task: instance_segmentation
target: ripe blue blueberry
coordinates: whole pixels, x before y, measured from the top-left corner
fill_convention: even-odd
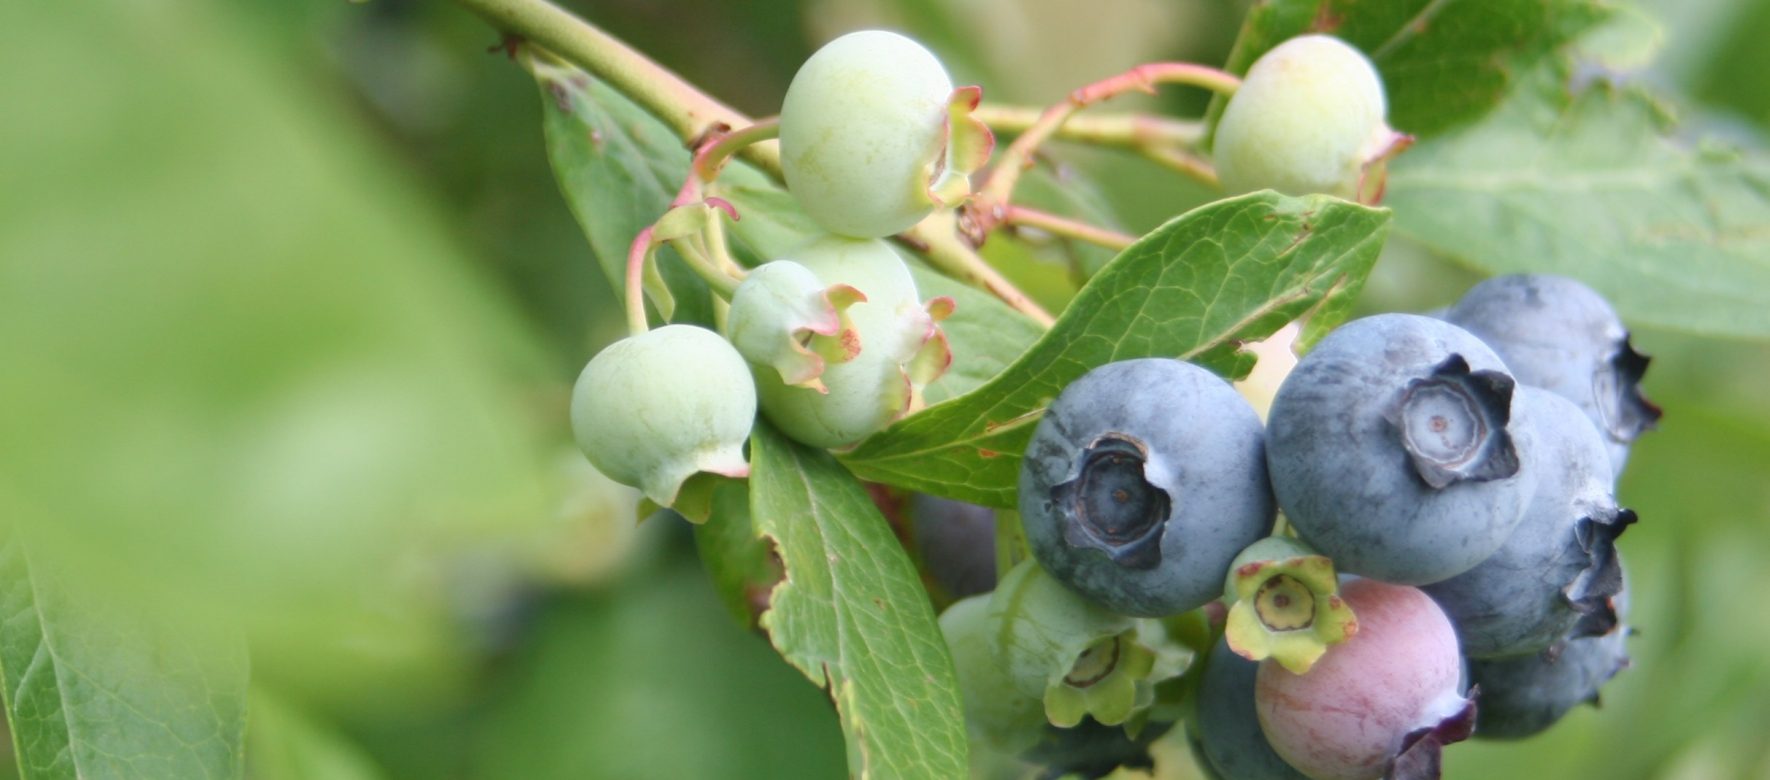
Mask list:
[[[1268,533],[1275,514],[1266,474],[1260,419],[1229,383],[1197,366],[1171,359],[1153,358],[1116,362],[1096,368],[1069,385],[1044,414],[1028,446],[1019,484],[1019,506],[1031,550],[1053,577],[1113,610],[1134,616],[1164,616],[1193,609],[1219,596],[1229,565],[1239,551]]]
[[[1468,663],[1471,683],[1480,687],[1480,706],[1477,719],[1477,735],[1484,739],[1521,739],[1543,732],[1580,703],[1597,704],[1601,687],[1630,664],[1626,646],[1627,637],[1633,632],[1625,625],[1618,624],[1606,635],[1564,639],[1541,653],[1494,659],[1473,659]],[[1626,591],[1615,598],[1615,611],[1619,617],[1627,617]]]
[[[1188,719],[1188,735],[1200,764],[1216,780],[1308,780],[1273,750],[1261,729],[1255,704],[1255,686],[1260,663],[1246,659],[1232,651],[1221,638],[1207,658],[1196,692],[1196,717]]]
[[[1606,438],[1615,470],[1620,475],[1632,440],[1653,427],[1662,413],[1638,389],[1650,359],[1632,349],[1628,332],[1610,305],[1593,290],[1574,280],[1553,275],[1514,275],[1492,278],[1475,286],[1445,314],[1445,319],[1470,331],[1487,343],[1502,358],[1520,383],[1550,390],[1578,404]]]
[[[1513,421],[1513,381],[1500,359],[1474,336],[1450,324],[1417,315],[1385,314],[1352,321],[1330,334],[1302,358],[1276,394],[1267,426],[1267,457],[1277,501],[1304,540],[1332,559],[1339,570],[1406,585],[1436,582],[1464,572],[1499,549],[1519,520],[1532,491],[1530,430]]]
[[[995,512],[987,507],[917,493],[909,502],[917,549],[928,573],[950,598],[957,599],[987,592],[995,587],[997,579],[995,547]]]
[[[1474,658],[1537,653],[1567,634],[1578,637],[1609,632],[1617,622],[1609,602],[1622,588],[1621,571],[1613,541],[1636,518],[1632,512],[1617,507],[1612,491],[1613,479],[1606,445],[1574,403],[1547,391],[1521,385],[1514,397],[1515,406],[1525,408],[1536,427],[1542,454],[1533,501],[1504,545],[1492,556],[1461,575],[1424,587],[1456,624],[1466,656]]]

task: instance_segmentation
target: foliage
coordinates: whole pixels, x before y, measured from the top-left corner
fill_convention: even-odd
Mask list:
[[[1119,218],[1158,189],[1059,139],[1023,185],[1024,203],[1141,236],[1122,252],[1022,229],[990,235],[983,253],[1059,315],[1049,329],[902,243],[922,293],[958,302],[943,328],[956,358],[919,410],[846,453],[815,452],[760,424],[751,442],[752,479],[714,488],[712,521],[690,533],[666,512],[631,530],[631,493],[553,466],[567,439],[567,382],[617,325],[629,241],[662,214],[690,170],[689,143],[614,82],[560,58],[519,66],[479,52],[495,35],[459,8],[184,6],[147,11],[113,0],[95,9],[19,3],[0,12],[0,97],[20,118],[0,125],[0,351],[8,365],[0,386],[0,673],[21,777],[765,776],[840,772],[882,777],[962,775],[968,750],[952,664],[891,496],[905,489],[1011,508],[1020,452],[1042,407],[1070,380],[1104,361],[1151,355],[1186,357],[1234,379],[1253,365],[1242,346],[1308,315],[1306,342],[1358,310],[1442,304],[1404,291],[1403,273],[1550,271],[1580,278],[1608,295],[1657,361],[1648,389],[1671,413],[1638,451],[1622,494],[1647,519],[1622,542],[1639,582],[1637,668],[1620,679],[1602,717],[1581,712],[1541,741],[1453,753],[1452,777],[1748,774],[1764,767],[1765,620],[1719,606],[1766,587],[1770,419],[1757,390],[1770,376],[1760,343],[1770,335],[1770,165],[1759,148],[1762,116],[1724,122],[1614,48],[1618,19],[1655,39],[1653,22],[1590,0],[1268,0],[1249,10],[1225,66],[1231,73],[1299,31],[1329,31],[1368,51],[1389,85],[1392,124],[1421,140],[1392,164],[1385,208],[1269,193],[1174,207],[1157,227]],[[584,9],[623,34],[728,42],[738,64],[805,50],[801,31],[762,23],[770,11],[704,3],[658,10]],[[712,187],[742,218],[727,227],[737,261],[752,267],[801,243],[813,230],[764,164],[737,159]],[[959,73],[1002,71],[1013,42],[969,34],[954,7],[897,1]],[[1672,30],[1668,55],[1705,95],[1758,111],[1763,97],[1722,88],[1752,78],[1701,62],[1690,25]],[[676,322],[717,323],[715,296],[674,249],[662,252]],[[785,81],[731,98],[770,114]],[[1764,21],[1717,0],[1702,17]]]

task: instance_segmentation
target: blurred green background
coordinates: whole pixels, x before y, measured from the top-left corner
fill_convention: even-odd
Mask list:
[[[620,312],[546,166],[533,81],[490,47],[496,34],[449,3],[113,2],[4,4],[0,17],[0,515],[29,523],[40,551],[101,580],[119,603],[247,625],[254,669],[247,768],[257,778],[837,777],[845,772],[840,733],[825,697],[719,606],[682,522],[634,523],[632,494],[595,476],[571,447],[564,416],[570,383],[593,352],[620,332]],[[1770,591],[1770,353],[1761,345],[1640,331],[1636,343],[1656,358],[1647,390],[1668,411],[1661,429],[1638,444],[1620,494],[1644,519],[1622,541],[1635,590],[1635,666],[1605,691],[1603,710],[1582,709],[1530,743],[1462,745],[1449,753],[1450,778],[1574,777],[1691,779],[1770,776],[1770,611],[1755,603]],[[772,115],[796,66],[818,43],[854,27],[885,25],[916,33],[992,100],[1045,104],[1079,84],[1149,59],[1223,60],[1244,5],[1210,0],[830,0],[824,3],[612,0],[565,4],[752,115]],[[1642,77],[1676,95],[1692,120],[1756,147],[1770,118],[1770,3],[1738,0],[1650,0],[1641,7],[1665,22],[1665,56]],[[1063,159],[1093,174],[1127,227],[1143,231],[1207,195],[1126,156],[1067,150]],[[1454,299],[1475,277],[1397,242],[1366,289],[1362,310],[1422,310]],[[1161,776],[1192,777],[1183,745],[1163,744]],[[1196,114],[1203,98],[1181,92],[1144,105]]]

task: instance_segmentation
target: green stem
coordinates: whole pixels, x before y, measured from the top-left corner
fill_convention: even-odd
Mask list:
[[[747,272],[731,255],[723,221],[715,217],[708,222],[703,234],[710,258],[715,266],[731,277],[741,280],[747,276]]]
[[[670,126],[686,143],[702,137],[716,126],[740,127],[750,124],[750,118],[701,91],[687,81],[607,33],[545,0],[456,0],[460,4],[487,20],[492,26],[536,44],[593,73]],[[778,144],[764,143],[745,148],[743,157],[778,178],[780,169]]]
[[[1155,85],[1165,83],[1184,84],[1201,87],[1223,94],[1232,94],[1240,86],[1240,80],[1232,74],[1197,64],[1176,62],[1163,62],[1137,66],[1125,72],[1076,89],[1065,100],[1046,109],[1004,152],[993,168],[988,181],[976,200],[978,218],[986,231],[1000,222],[1021,174],[1032,165],[1036,151],[1047,140],[1057,133],[1073,114],[1088,106],[1130,91],[1153,92]]]
[[[1009,205],[1004,210],[1004,223],[1032,227],[1059,236],[1088,242],[1116,251],[1122,251],[1138,240],[1133,236],[1042,211],[1021,206]]]
[[[645,311],[643,281],[644,267],[649,260],[653,250],[653,227],[646,227],[634,240],[630,246],[625,276],[624,302],[630,337],[646,333],[650,329]]]
[[[456,0],[505,33],[517,35],[593,73],[671,127],[685,143],[696,143],[718,126],[741,127],[752,124],[752,119],[710,96],[667,69],[598,28],[544,0]],[[900,235],[907,243],[924,248],[932,265],[958,278],[988,291],[1047,328],[1054,321],[1051,316],[986,263],[972,248],[949,230],[930,230],[927,221]],[[746,145],[738,154],[779,182],[784,181],[778,142],[765,141]]]
[[[725,163],[735,154],[756,143],[777,138],[779,134],[779,117],[770,117],[743,128],[725,134],[713,143],[703,147],[695,156],[692,164],[693,174],[700,182],[710,184],[715,180]]]
[[[1191,152],[1167,147],[1149,146],[1138,150],[1146,157],[1159,164],[1209,187],[1217,188],[1221,186],[1217,173],[1211,163]]]
[[[712,298],[712,303],[715,327],[720,334],[727,333],[730,308],[730,301],[716,296]]]
[[[1153,114],[1133,113],[1076,114],[1058,127],[1053,138],[1101,146],[1139,150],[1148,146],[1195,148],[1204,140],[1206,128],[1204,122],[1178,120]],[[1023,133],[1036,124],[1044,109],[1030,107],[985,103],[975,110],[974,116],[998,132],[1013,134]]]
[[[957,230],[957,214],[951,209],[940,209],[901,236],[919,245],[930,264],[947,275],[988,291],[1047,330],[1056,320],[1009,281],[961,238]]]
[[[730,299],[739,285],[739,280],[728,274],[711,260],[698,241],[691,237],[670,242],[691,269],[703,279],[719,298]]]

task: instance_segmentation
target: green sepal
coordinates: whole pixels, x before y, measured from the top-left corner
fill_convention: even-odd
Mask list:
[[[919,408],[920,389],[943,376],[952,364],[953,356],[947,336],[938,324],[954,312],[956,305],[952,297],[940,296],[928,300],[924,306],[929,322],[927,337],[905,366],[905,373],[915,393],[912,409]]]
[[[1180,676],[1190,664],[1194,654],[1171,640],[1158,622],[1114,614],[1074,594],[1029,560],[1019,564],[1003,580],[990,604],[990,616],[1004,623],[1002,659],[1021,694],[1043,702],[1047,720],[1057,727],[1073,727],[1086,714],[1105,725],[1121,725],[1155,703],[1155,684]]]
[[[696,525],[706,523],[712,512],[714,491],[718,484],[731,478],[709,472],[698,472],[684,481],[671,508],[690,522]]]
[[[974,114],[981,100],[981,89],[976,86],[966,86],[954,90],[948,102],[948,120],[944,129],[946,136],[945,155],[942,167],[928,187],[928,198],[943,206],[956,206],[971,195],[970,175],[985,166],[993,152],[995,141],[993,131]]]
[[[1247,548],[1233,561],[1226,585],[1226,600],[1231,602],[1224,631],[1230,649],[1253,662],[1272,658],[1293,673],[1305,674],[1330,646],[1351,637],[1358,629],[1354,613],[1338,594],[1338,580],[1331,561],[1297,540],[1285,537],[1268,537]]]
[[[853,360],[865,346],[848,312],[849,307],[867,300],[866,295],[848,284],[824,284],[812,271],[795,262],[777,259],[752,270],[733,294],[726,325],[726,336],[750,363],[774,368],[784,384],[828,393],[822,378],[826,365]]]

